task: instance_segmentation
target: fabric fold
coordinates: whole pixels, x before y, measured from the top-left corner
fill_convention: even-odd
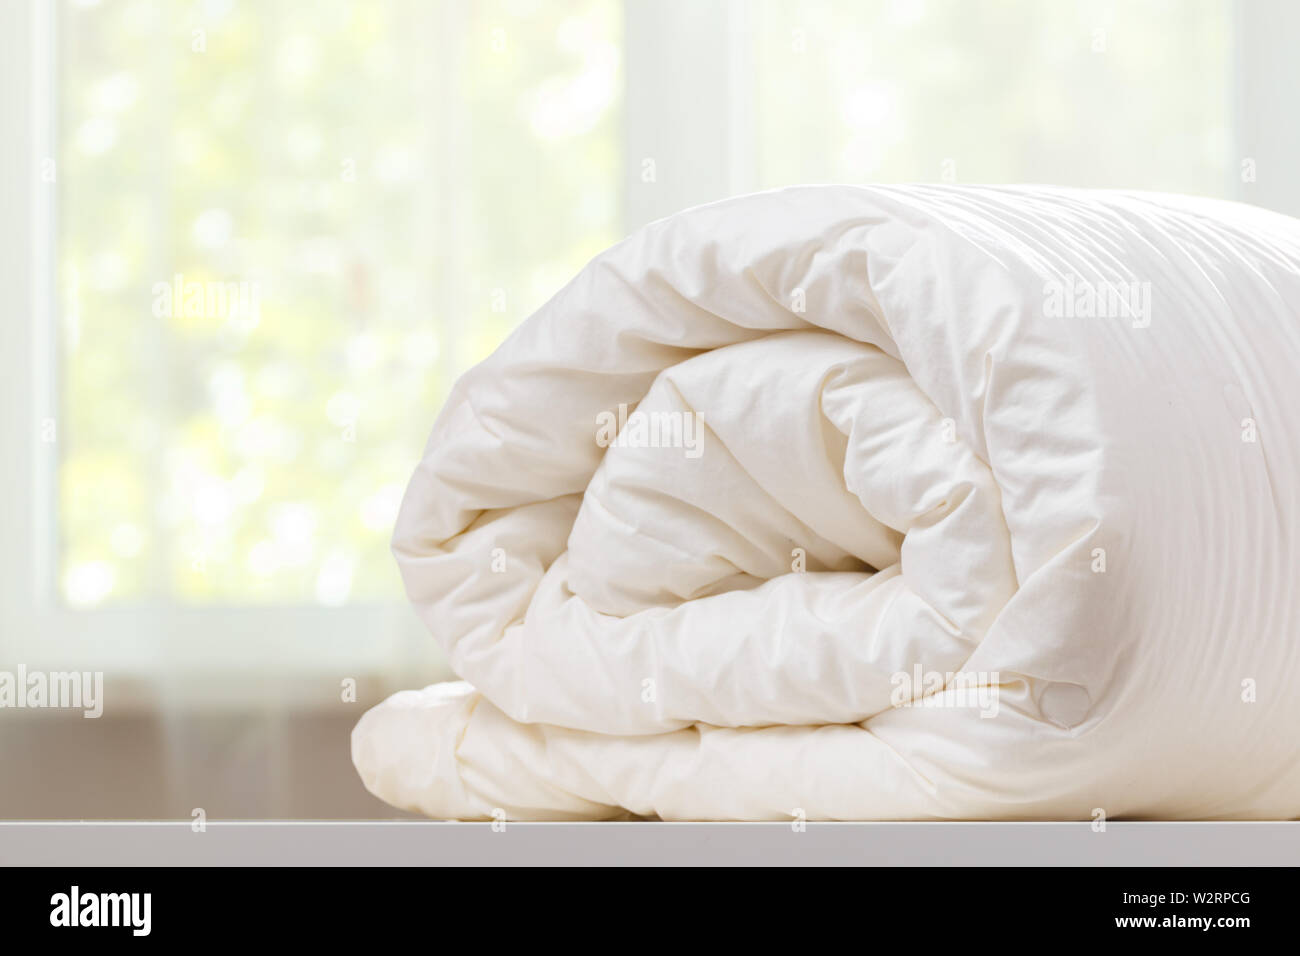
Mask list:
[[[353,734],[353,758],[368,788],[396,805],[450,818],[607,819],[629,814],[677,819],[1091,819],[1099,807],[1109,815],[1288,817],[1300,814],[1300,703],[1277,698],[1300,677],[1300,595],[1294,586],[1300,479],[1300,223],[1241,205],[1170,196],[1029,187],[799,187],[714,203],[650,225],[597,258],[452,391],[401,506],[393,544],[408,594],[462,682],[398,695],[366,715]]]

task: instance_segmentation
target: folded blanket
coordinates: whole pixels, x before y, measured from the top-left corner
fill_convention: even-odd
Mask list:
[[[1051,188],[797,187],[703,206],[648,226],[600,256],[453,389],[402,504],[393,544],[409,596],[463,682],[398,693],[365,715],[353,733],[353,759],[368,789],[391,804],[443,818],[916,819],[1288,818],[1300,814],[1300,222],[1239,204],[1161,195]]]

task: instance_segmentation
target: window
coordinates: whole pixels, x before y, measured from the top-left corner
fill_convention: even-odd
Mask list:
[[[401,494],[446,388],[597,251],[618,238],[617,167],[620,76],[617,5],[608,0],[560,4],[366,2],[182,4],[121,0],[64,5],[58,25],[59,153],[59,593],[77,607],[160,599],[189,603],[320,603],[401,598],[387,543]]]
[[[1105,4],[1012,0],[997,5],[994,19],[988,5],[951,0],[896,0],[848,5],[828,0],[792,4],[765,0],[751,6],[755,44],[755,172],[762,188],[792,181],[900,181],[1029,182],[1231,195],[1232,8],[1225,0],[1183,0]]]
[[[205,0],[188,4],[151,0],[18,0],[0,7],[0,101],[14,146],[0,155],[0,278],[9,294],[0,417],[11,453],[0,464],[0,489],[9,504],[0,538],[0,658],[135,670],[411,668],[416,660],[436,677],[430,642],[405,604],[387,542],[400,496],[449,385],[599,251],[647,220],[738,192],[814,181],[1026,181],[1187,191],[1237,198],[1300,213],[1295,124],[1285,123],[1295,74],[1283,36],[1300,15],[1280,0],[1208,0],[970,4],[961,0],[552,0]]]

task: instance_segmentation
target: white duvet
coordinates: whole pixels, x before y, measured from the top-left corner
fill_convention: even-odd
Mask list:
[[[462,681],[397,694],[366,714],[353,732],[353,759],[367,788],[389,803],[445,819],[911,819],[1290,818],[1300,806],[1300,222],[1242,205],[1174,196],[1035,188],[807,186],[702,206],[649,226],[597,258],[490,357],[460,380],[439,419],[401,507],[393,544],[409,595]]]

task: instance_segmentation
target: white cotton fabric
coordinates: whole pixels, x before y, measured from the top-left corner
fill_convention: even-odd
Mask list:
[[[1243,205],[1164,195],[1054,189],[915,186],[793,188],[710,204],[650,225],[600,256],[454,388],[403,501],[393,542],[408,594],[462,682],[398,693],[365,715],[353,733],[353,759],[368,789],[391,804],[441,818],[596,819],[633,815],[671,819],[972,819],[1291,818],[1300,813],[1300,222]],[[598,442],[599,415],[703,414],[698,449]],[[914,706],[898,706],[899,675],[943,675],[939,685],[913,682]],[[1116,289],[1130,293],[1119,313],[1099,301]]]

